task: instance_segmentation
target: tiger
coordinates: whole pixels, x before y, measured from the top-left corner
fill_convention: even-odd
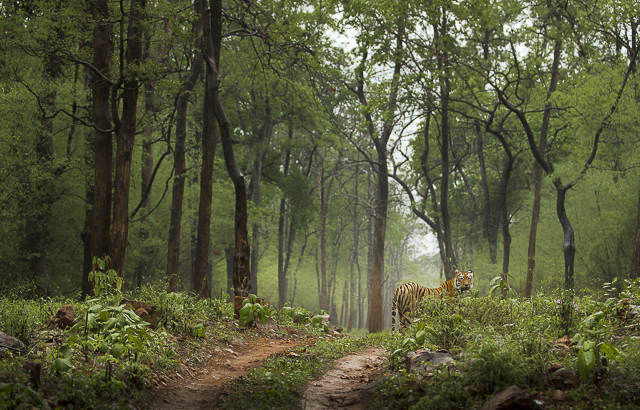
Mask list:
[[[412,312],[416,311],[420,302],[425,296],[430,295],[444,297],[445,295],[452,297],[469,290],[473,288],[474,280],[474,274],[472,270],[462,272],[457,269],[454,273],[454,278],[445,282],[438,288],[428,288],[415,283],[406,283],[397,287],[393,295],[392,308],[392,331],[399,330],[407,327],[412,323],[409,317]],[[396,310],[399,315],[399,327],[395,330],[396,316]]]

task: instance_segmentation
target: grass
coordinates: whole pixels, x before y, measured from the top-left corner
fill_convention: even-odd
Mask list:
[[[388,341],[388,334],[381,333],[369,335],[361,338],[344,337],[327,339],[319,338],[315,344],[298,348],[295,355],[286,354],[263,361],[260,366],[250,371],[247,377],[235,384],[233,391],[225,402],[226,407],[232,409],[243,409],[247,408],[258,409],[298,409],[299,394],[308,381],[319,376],[333,365],[335,360],[367,347],[385,345]]]
[[[319,376],[341,357],[370,346],[384,346],[389,352],[388,375],[379,385],[375,400],[376,408],[435,408],[444,409],[479,408],[486,399],[508,386],[515,384],[545,404],[545,408],[632,408],[640,405],[640,338],[636,306],[640,306],[640,284],[629,282],[620,293],[610,284],[598,295],[580,297],[561,291],[531,299],[477,296],[454,301],[427,299],[405,335],[386,332],[355,337],[328,337],[323,328],[314,324],[302,308],[271,312],[279,324],[297,327],[314,336],[315,343],[300,347],[292,354],[285,353],[268,359],[235,384],[224,404],[228,408],[297,408],[301,391],[308,381]],[[156,305],[162,313],[159,330],[151,332],[113,307],[118,302],[104,298],[85,302],[51,299],[30,300],[16,294],[0,297],[0,330],[21,340],[27,346],[23,355],[0,358],[0,408],[29,407],[119,408],[144,404],[155,379],[178,370],[180,363],[192,367],[204,364],[215,345],[227,344],[240,333],[232,318],[232,306],[221,299],[199,300],[182,293],[168,294],[161,290],[146,287],[126,297]],[[456,361],[454,366],[442,366],[425,373],[407,370],[403,364],[404,354],[417,348],[447,349]],[[46,329],[42,326],[60,305],[72,303],[81,323],[73,330]],[[33,386],[31,369],[36,363],[41,365],[40,386]],[[552,399],[556,389],[564,389],[568,399],[557,402]],[[550,370],[563,367],[566,376],[558,382]],[[565,336],[574,340],[569,344],[558,344],[555,340]],[[301,317],[307,317],[306,324],[294,324]]]
[[[576,297],[571,293],[559,291],[547,296],[539,295],[534,299],[494,297],[472,297],[453,302],[431,299],[424,301],[419,314],[405,336],[396,336],[391,344],[392,353],[389,365],[396,373],[386,381],[377,394],[378,408],[436,408],[440,409],[479,408],[486,399],[511,385],[517,385],[536,399],[545,402],[545,408],[627,408],[640,406],[640,360],[636,306],[640,304],[639,284],[630,282],[623,292],[614,292],[610,284],[598,297]],[[406,371],[400,363],[405,353],[418,347],[434,349],[447,348],[457,361],[454,366],[436,368],[429,374]],[[550,370],[563,366],[565,374],[558,385]],[[560,401],[552,399],[556,389],[564,389],[568,399]],[[556,343],[557,339],[566,335],[573,341],[569,345]],[[572,384],[562,385],[566,379]]]

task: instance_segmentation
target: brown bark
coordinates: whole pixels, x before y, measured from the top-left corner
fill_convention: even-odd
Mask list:
[[[359,200],[358,196],[359,176],[359,167],[356,165],[354,181],[353,220],[353,249],[351,250],[350,261],[350,270],[348,304],[348,318],[347,331],[351,331],[354,324],[357,303],[356,294],[355,268],[357,264],[359,247],[359,231],[358,210]]]
[[[203,112],[202,155],[202,164],[200,182],[200,199],[199,204],[196,247],[192,281],[192,291],[204,299],[210,297],[210,286],[208,269],[210,252],[210,232],[213,170],[215,151],[217,143],[217,124],[214,112],[216,103],[213,89],[217,86],[217,76],[216,65],[219,59],[219,55],[214,47],[213,28],[215,18],[213,6],[210,14],[207,0],[201,0],[200,9],[203,27],[202,45],[203,59],[207,61],[205,75],[205,90]],[[212,66],[207,60],[212,58],[216,59]]]
[[[630,279],[637,279],[640,275],[640,199],[639,197],[638,206],[637,227],[636,231],[636,235],[634,243],[634,248],[631,263],[630,272],[630,276],[629,274]]]
[[[111,88],[111,84],[105,77],[109,75],[111,25],[107,0],[99,0],[92,3],[92,15],[96,23],[93,36],[93,66],[102,76],[93,71],[92,86],[93,105],[92,110],[95,137],[94,148],[94,176],[92,217],[91,224],[91,257],[103,258],[110,253],[110,230],[112,198],[112,169],[113,155],[112,128],[109,99]]]
[[[288,287],[288,283],[284,264],[285,260],[284,256],[285,252],[285,234],[286,212],[286,199],[284,196],[281,198],[280,205],[278,227],[278,294],[279,306],[283,306],[287,301]],[[283,178],[286,180],[288,173],[290,162],[290,151],[288,148],[284,154]],[[288,136],[290,140],[292,137],[293,132],[290,128]],[[291,235],[291,229],[289,233]]]
[[[319,309],[324,310],[329,310],[328,299],[327,279],[326,270],[326,220],[327,198],[328,193],[324,185],[325,178],[320,161],[316,160],[319,169],[316,172],[316,185],[319,202],[319,229],[320,257],[319,284],[318,290],[319,292]]]
[[[234,267],[234,292],[236,296],[248,296],[252,288],[250,277],[250,249],[248,235],[247,193],[245,179],[237,164],[232,145],[230,125],[223,108],[220,99],[219,90],[220,82],[218,69],[222,35],[222,4],[221,0],[211,0],[211,13],[206,12],[207,8],[203,6],[203,50],[207,69],[206,88],[207,98],[211,98],[213,111],[219,125],[226,167],[231,179],[234,184],[236,201],[235,214],[235,244]],[[211,23],[207,24],[211,15]],[[204,6],[207,0],[202,0]]]
[[[536,177],[534,191],[534,200],[532,208],[532,218],[529,241],[528,254],[528,267],[525,285],[525,297],[531,298],[533,276],[535,265],[535,248],[540,209],[541,197],[542,175],[544,168],[539,160],[536,169]],[[547,96],[548,101],[552,93],[556,91],[559,78],[559,68],[561,47],[562,43],[561,40],[556,40],[554,47],[554,59],[552,65],[551,79]],[[541,128],[538,150],[543,153],[546,147],[546,142],[548,134],[550,116],[552,107],[550,102],[546,102]]]
[[[185,81],[176,102],[176,138],[174,146],[174,170],[175,174],[173,182],[169,233],[168,240],[167,269],[166,273],[167,281],[167,292],[177,292],[182,220],[184,191],[186,179],[186,169],[185,152],[187,128],[187,118],[188,104],[197,80],[201,76],[204,69],[204,62],[202,53],[197,52],[194,57],[190,74]],[[193,32],[196,39],[201,38],[202,28],[202,21],[199,17],[193,24]],[[200,6],[200,0],[195,0],[194,8],[199,14]]]
[[[112,246],[111,257],[111,266],[122,278],[124,274],[124,263],[128,237],[129,211],[129,201],[132,157],[135,139],[139,80],[134,76],[125,79],[122,95],[122,116],[116,127],[117,148],[116,153],[116,167],[114,189],[113,215],[111,239]],[[146,0],[132,0],[129,18],[127,38],[126,61],[128,65],[139,67],[141,62],[142,52],[142,43],[144,11],[146,6]]]

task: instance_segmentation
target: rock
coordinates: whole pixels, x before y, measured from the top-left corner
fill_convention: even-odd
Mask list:
[[[133,311],[136,315],[146,322],[147,322],[151,325],[149,325],[152,329],[156,329],[159,323],[160,313],[155,306],[150,305],[145,302],[129,300],[124,298],[120,301],[120,305],[125,305],[129,309]]]
[[[257,328],[260,329],[264,330],[271,329],[277,326],[277,322],[272,318],[271,317],[267,317],[267,322],[263,323],[261,320],[256,317],[254,317],[254,321]]]
[[[77,317],[75,312],[71,304],[61,306],[54,316],[52,315],[46,325],[48,327],[57,327],[61,329],[65,329],[71,327],[77,323]]]
[[[566,401],[568,400],[568,396],[564,391],[560,390],[555,390],[552,397],[554,401]]]
[[[432,352],[428,350],[421,349],[416,351],[407,353],[404,363],[407,371],[418,371],[422,372],[427,371],[440,364],[451,363],[455,362],[455,361],[449,352],[441,351]]]
[[[514,409],[523,410],[535,410],[543,408],[538,403],[518,387],[513,385],[503,390],[487,400],[482,406],[481,410],[510,410]]]
[[[242,339],[235,337],[237,338],[230,339],[232,340],[228,343],[232,346],[237,348],[241,348],[245,346],[245,344]]]
[[[3,332],[0,332],[0,358],[10,357],[11,353],[16,354],[21,353],[25,346],[21,341],[14,337],[8,335]]]

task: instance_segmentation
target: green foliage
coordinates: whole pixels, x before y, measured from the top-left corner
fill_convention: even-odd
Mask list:
[[[248,325],[252,324],[254,318],[258,318],[261,322],[266,323],[269,317],[271,317],[271,310],[266,306],[262,306],[262,304],[258,302],[257,297],[251,293],[248,298],[243,301],[243,305],[239,312],[239,323],[241,326]]]
[[[112,269],[108,269],[109,258],[107,255],[104,260],[95,256],[92,263],[99,269],[89,272],[89,281],[94,283],[94,294],[102,299],[111,300],[118,303],[122,297],[122,288],[124,281],[124,279],[118,275],[116,271]]]

